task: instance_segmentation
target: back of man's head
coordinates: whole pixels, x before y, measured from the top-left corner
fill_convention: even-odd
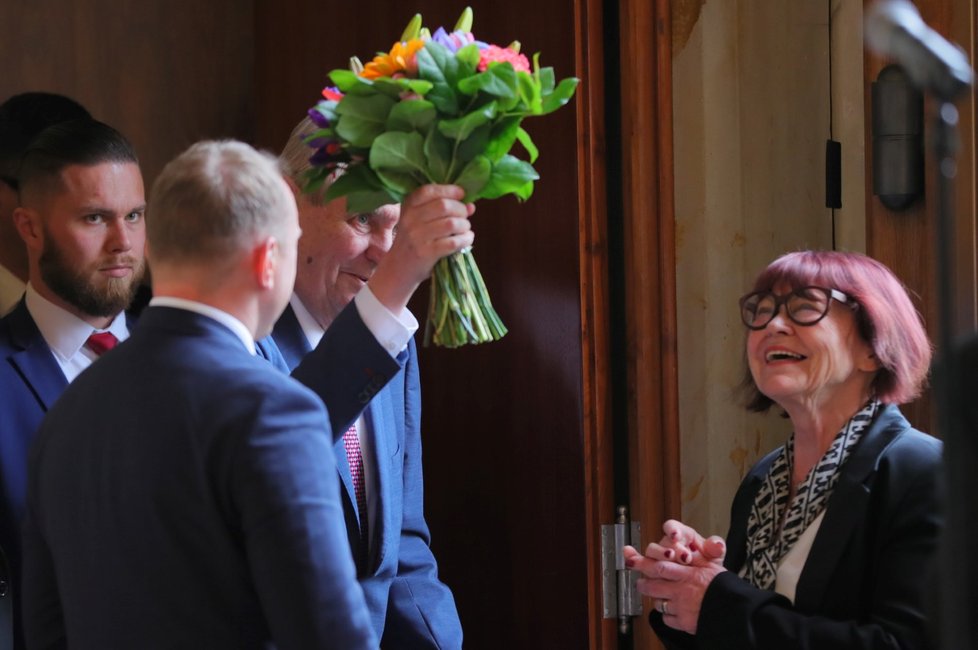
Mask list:
[[[29,144],[38,134],[50,126],[66,121],[83,118],[90,118],[88,111],[74,100],[62,95],[44,92],[27,92],[10,97],[0,105],[0,179],[16,189],[16,176],[21,157]]]
[[[23,155],[17,176],[19,182],[22,202],[27,203],[28,199],[59,191],[62,185],[61,171],[72,165],[93,166],[104,163],[127,163],[138,164],[138,160],[130,142],[115,129],[101,122],[88,118],[83,118],[57,124],[42,131],[29,145]]]
[[[168,164],[154,182],[147,211],[147,235],[149,249],[154,263],[206,263],[248,249],[258,237],[271,235],[279,237],[283,226],[283,200],[287,198],[282,179],[282,171],[276,159],[243,143],[229,140],[198,142]]]

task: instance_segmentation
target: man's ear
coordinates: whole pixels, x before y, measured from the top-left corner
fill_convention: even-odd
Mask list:
[[[275,237],[269,236],[264,239],[258,244],[254,250],[254,269],[255,277],[259,285],[266,290],[274,288],[275,280],[275,272],[277,267],[279,254],[278,247],[279,245]]]
[[[16,230],[28,248],[40,251],[43,247],[44,240],[40,214],[36,210],[29,208],[21,207],[16,207],[13,213],[13,219]]]

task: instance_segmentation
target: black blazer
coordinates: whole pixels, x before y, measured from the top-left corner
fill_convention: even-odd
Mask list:
[[[704,595],[695,638],[666,627],[657,611],[650,616],[650,623],[669,648],[733,649],[916,649],[928,647],[925,611],[939,533],[943,525],[938,489],[942,444],[937,440],[912,428],[895,405],[885,406],[843,467],[797,585],[795,603],[776,593],[755,588],[737,575],[746,562],[746,525],[752,502],[778,450],[769,454],[749,471],[733,501],[725,564],[729,571],[715,577]]]

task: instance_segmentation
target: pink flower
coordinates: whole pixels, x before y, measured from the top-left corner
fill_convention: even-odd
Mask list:
[[[480,51],[480,57],[477,69],[481,72],[484,72],[492,62],[510,62],[516,71],[530,72],[529,62],[527,57],[508,48],[504,48],[494,45],[490,45]]]

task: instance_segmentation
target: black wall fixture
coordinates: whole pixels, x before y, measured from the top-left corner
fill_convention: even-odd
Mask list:
[[[904,210],[924,193],[923,99],[921,93],[913,86],[909,77],[902,67],[894,64],[882,69],[872,87],[873,192],[888,209],[895,210]]]

